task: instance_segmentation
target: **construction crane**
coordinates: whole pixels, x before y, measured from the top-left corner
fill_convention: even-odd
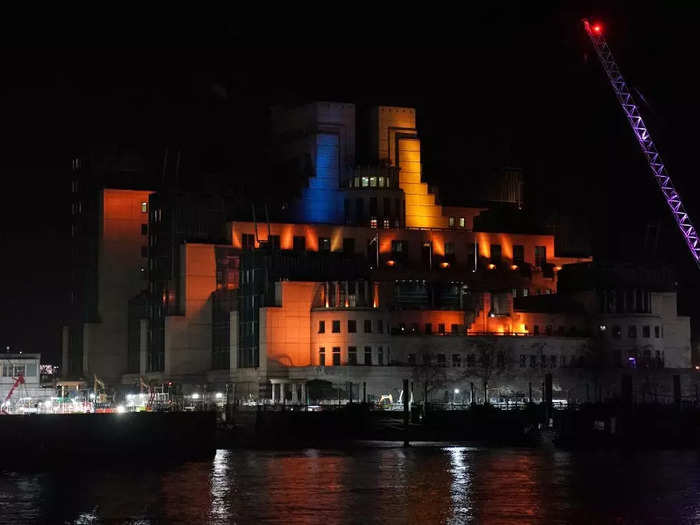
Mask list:
[[[639,110],[617,65],[610,49],[603,35],[603,26],[597,22],[592,24],[585,18],[583,24],[609,80],[614,92],[631,126],[647,160],[651,170],[668,205],[696,264],[700,269],[700,243],[696,230],[689,217],[666,169],[659,153],[643,120]]]
[[[9,391],[0,408],[0,414],[7,415],[8,413],[5,408],[17,387],[25,383],[24,376],[21,374],[19,374]]]

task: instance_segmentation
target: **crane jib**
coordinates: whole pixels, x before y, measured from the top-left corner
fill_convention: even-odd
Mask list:
[[[667,204],[671,211],[677,224],[696,263],[700,268],[700,240],[688,214],[685,209],[659,154],[637,106],[617,65],[610,49],[604,38],[602,28],[599,24],[591,25],[588,20],[584,20],[584,26],[605,71],[615,94],[632,128]]]

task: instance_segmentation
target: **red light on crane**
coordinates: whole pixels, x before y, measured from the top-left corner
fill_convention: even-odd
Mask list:
[[[600,35],[602,32],[602,27],[601,25],[596,23],[591,28],[591,29],[595,34]]]

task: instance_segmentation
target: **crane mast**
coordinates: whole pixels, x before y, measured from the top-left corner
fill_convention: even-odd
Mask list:
[[[667,172],[661,157],[642,118],[639,110],[616,63],[611,51],[603,35],[602,27],[597,24],[591,25],[588,20],[583,19],[584,26],[619,102],[631,126],[647,160],[651,170],[683,236],[696,264],[700,267],[700,242],[695,228],[692,223],[670,178]]]

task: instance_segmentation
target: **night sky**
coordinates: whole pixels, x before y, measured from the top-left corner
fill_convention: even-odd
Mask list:
[[[577,217],[590,229],[595,258],[633,260],[645,252],[642,241],[647,223],[659,223],[663,231],[656,258],[674,263],[678,269],[683,313],[688,313],[700,288],[700,272],[693,264],[579,21],[585,15],[600,18],[624,76],[645,100],[641,109],[694,223],[700,225],[700,185],[697,174],[700,110],[696,81],[698,11],[660,6],[655,10],[633,2],[599,10],[501,8],[460,17],[429,18],[401,23],[394,31],[382,32],[387,25],[367,23],[325,31],[292,24],[285,30],[217,24],[169,27],[163,34],[153,27],[132,28],[127,40],[114,28],[94,27],[84,39],[80,30],[46,34],[29,49],[24,38],[4,35],[2,50],[3,81],[0,87],[2,202],[2,276],[0,280],[0,344],[60,359],[60,319],[69,297],[70,164],[73,153],[112,143],[136,146],[161,156],[164,148],[181,149],[185,174],[214,173],[239,180],[252,176],[265,152],[266,108],[271,104],[326,100],[416,107],[423,146],[424,179],[439,186],[444,200],[468,199],[471,182],[507,164],[523,168],[526,180],[526,206],[542,219],[555,212]]]

